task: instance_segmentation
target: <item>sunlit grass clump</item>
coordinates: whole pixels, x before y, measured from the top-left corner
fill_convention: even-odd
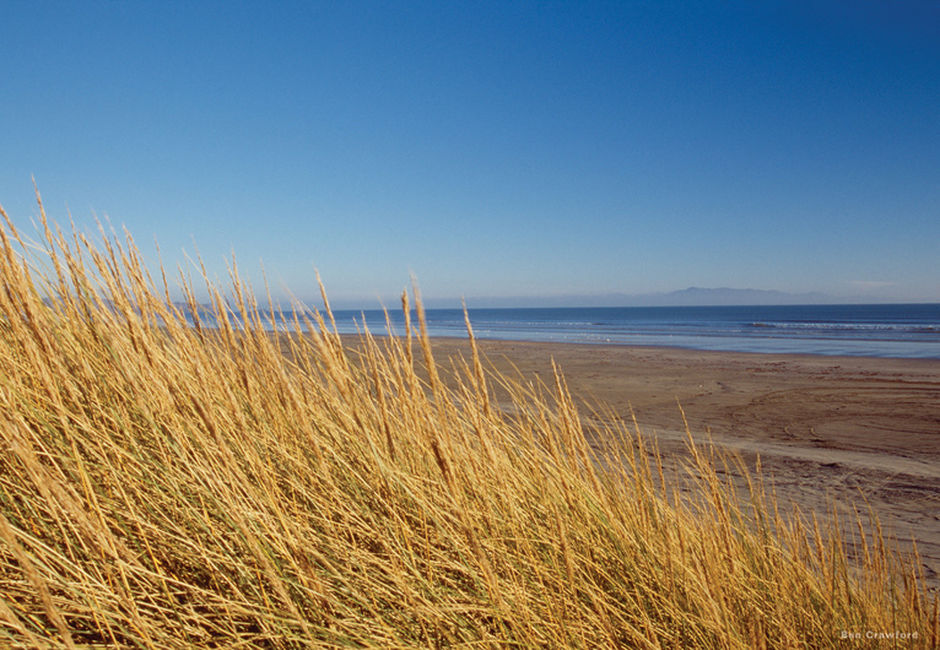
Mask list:
[[[319,315],[274,324],[233,269],[229,293],[210,285],[212,325],[202,322],[191,284],[179,281],[189,307],[172,304],[166,277],[152,281],[132,240],[103,237],[95,242],[49,229],[44,216],[41,243],[24,242],[8,219],[0,235],[0,646],[36,647],[99,644],[136,647],[475,646],[731,648],[845,646],[840,633],[901,632],[915,647],[937,644],[937,610],[914,566],[888,550],[877,526],[849,541],[793,517],[782,517],[758,481],[746,497],[719,480],[720,457],[693,447],[685,491],[680,495],[637,431],[614,424],[588,436],[560,373],[547,387],[496,374],[481,360],[470,333],[466,357],[437,365],[421,319],[402,336],[374,338],[367,332],[350,348]]]

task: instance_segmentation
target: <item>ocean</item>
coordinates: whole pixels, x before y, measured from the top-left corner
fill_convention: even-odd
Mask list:
[[[878,304],[855,305],[571,308],[532,308],[468,309],[475,335],[479,338],[527,341],[678,347],[705,350],[940,359],[940,304]],[[467,337],[461,309],[428,309],[427,324],[431,336]],[[385,333],[385,316],[380,310],[334,312],[340,333],[356,333],[364,316],[372,333]],[[394,334],[404,333],[403,313],[400,309],[389,313]]]

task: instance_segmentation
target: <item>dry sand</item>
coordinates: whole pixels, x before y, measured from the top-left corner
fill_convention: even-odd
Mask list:
[[[695,438],[706,439],[709,432],[717,444],[738,453],[752,467],[757,453],[781,500],[825,516],[830,503],[847,513],[872,507],[887,531],[905,545],[915,538],[929,583],[940,586],[940,361],[691,351],[678,349],[495,341],[480,341],[482,351],[496,368],[506,371],[516,367],[525,376],[551,381],[551,359],[561,367],[572,393],[579,399],[604,403],[613,409],[614,417],[630,419],[631,407],[645,433],[655,435],[664,453],[673,460],[684,455],[684,428],[677,402],[681,403]],[[456,339],[435,339],[434,346],[438,360],[467,351],[467,342]]]

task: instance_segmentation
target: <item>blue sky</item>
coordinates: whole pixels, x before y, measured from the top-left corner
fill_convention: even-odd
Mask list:
[[[0,202],[20,225],[36,214],[30,178],[35,175],[51,217],[89,228],[96,214],[128,227],[148,256],[158,240],[165,262],[174,267],[197,245],[212,274],[225,278],[225,257],[234,249],[244,272],[260,285],[259,259],[278,293],[282,284],[304,299],[314,295],[314,268],[318,268],[337,303],[371,306],[398,293],[414,271],[426,297],[543,296],[670,291],[688,286],[743,287],[940,302],[940,4],[933,2],[860,2],[365,3],[5,2],[0,12]]]

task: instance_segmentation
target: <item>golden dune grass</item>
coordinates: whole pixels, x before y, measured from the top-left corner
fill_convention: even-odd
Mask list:
[[[715,473],[728,461],[711,449],[694,447],[684,494],[668,479],[639,431],[612,427],[591,447],[560,371],[547,387],[496,374],[483,365],[470,334],[467,362],[435,363],[421,317],[415,335],[375,339],[367,332],[352,351],[321,317],[289,322],[283,350],[233,264],[229,291],[210,286],[214,327],[188,325],[183,311],[170,302],[167,278],[151,279],[130,236],[89,241],[81,234],[63,235],[42,217],[41,244],[27,246],[5,213],[0,233],[0,647],[80,647],[90,644],[136,647],[384,647],[471,646],[693,648],[846,647],[839,634],[901,631],[904,647],[937,647],[938,606],[910,561],[891,551],[875,523],[846,541],[830,526],[782,514],[757,477],[744,497]],[[180,280],[192,311],[197,312],[191,284]],[[492,399],[496,386],[512,405]]]

